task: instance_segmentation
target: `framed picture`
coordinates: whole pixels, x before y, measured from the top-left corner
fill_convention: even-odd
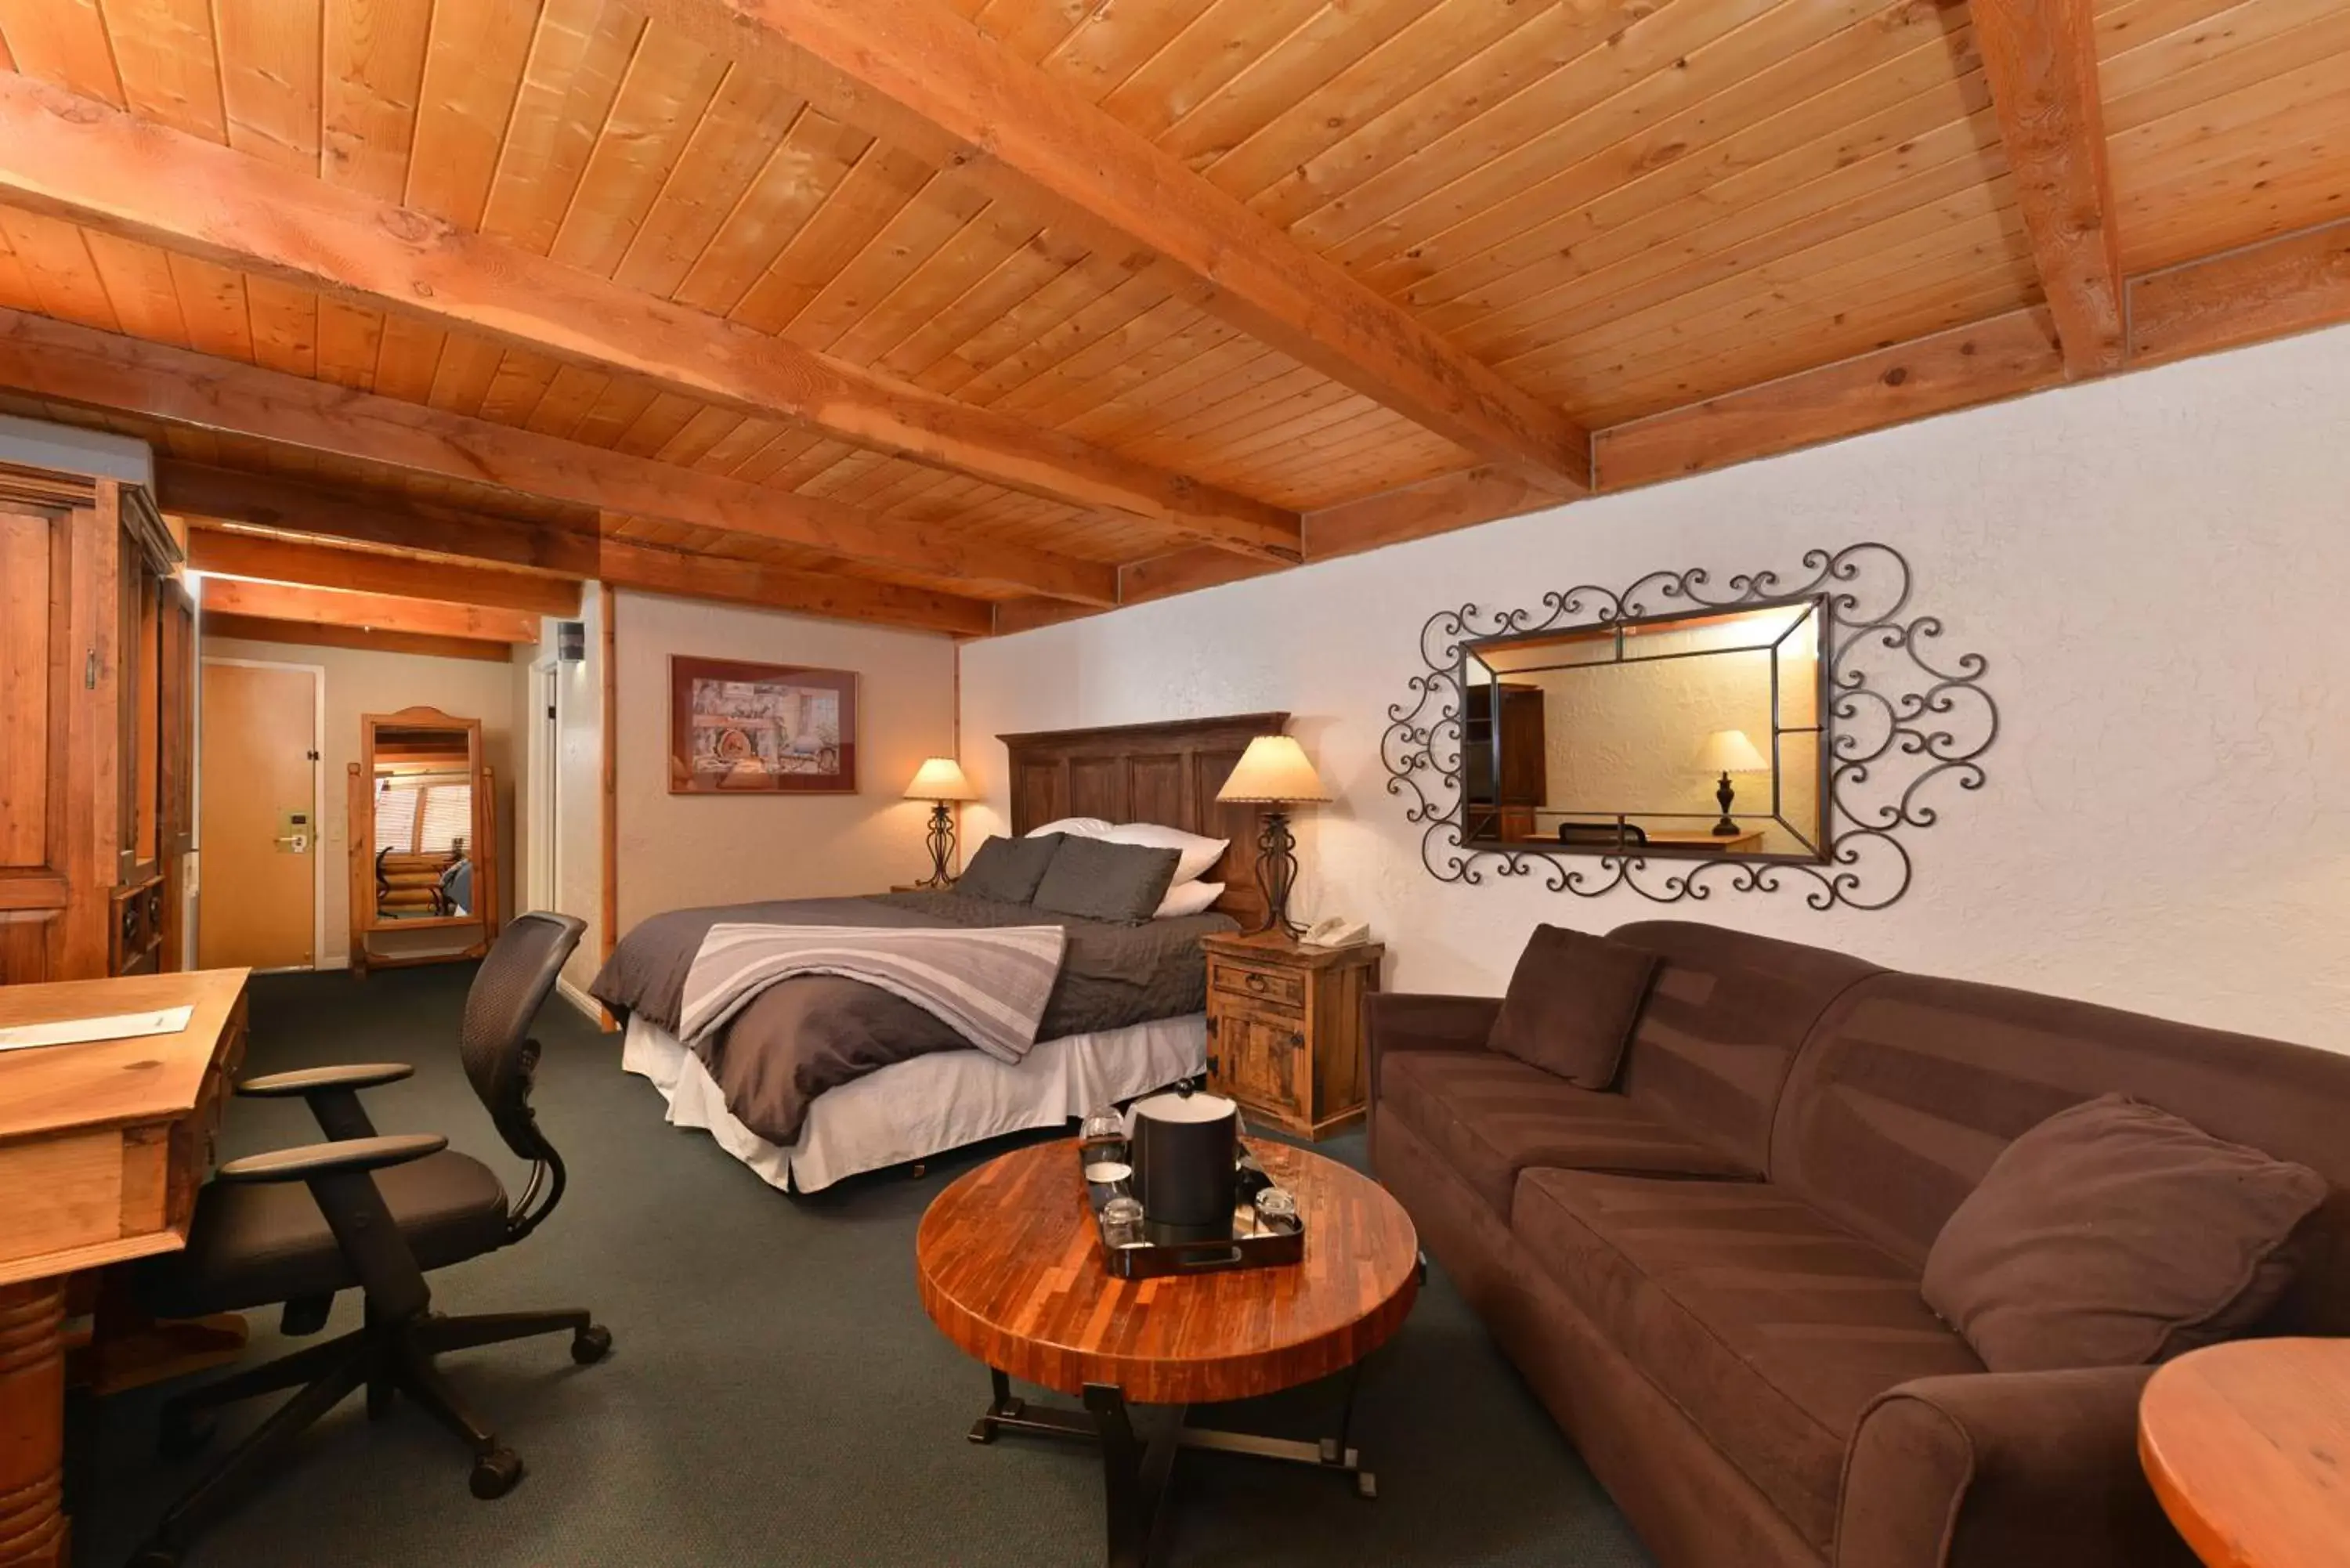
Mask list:
[[[858,675],[851,671],[671,656],[670,793],[722,794],[857,793]]]

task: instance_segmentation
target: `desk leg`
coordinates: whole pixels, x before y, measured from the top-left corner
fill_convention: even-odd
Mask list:
[[[52,1279],[0,1287],[0,1568],[63,1568],[68,1558],[68,1528],[62,1508],[64,1392],[63,1321],[64,1281]]]

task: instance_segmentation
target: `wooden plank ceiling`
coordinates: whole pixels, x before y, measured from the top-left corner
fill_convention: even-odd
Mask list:
[[[2270,241],[2343,251],[2304,232],[2350,217],[2350,8],[2334,0],[0,0],[0,407],[124,430],[153,440],[213,514],[238,522],[235,475],[354,502],[449,545],[455,515],[592,546],[561,569],[968,634],[1079,613],[1574,496],[1633,483],[2126,365],[2136,280]],[[2293,294],[2247,332],[2211,323],[2209,291],[2165,308],[2199,324],[2163,356],[2339,317]]]

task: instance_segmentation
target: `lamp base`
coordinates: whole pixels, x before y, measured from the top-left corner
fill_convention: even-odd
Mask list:
[[[956,835],[951,810],[944,802],[936,802],[933,808],[926,836],[926,844],[933,859],[932,875],[915,886],[929,890],[941,890],[953,887],[954,879],[948,868],[956,846]]]
[[[1299,867],[1286,812],[1275,810],[1264,813],[1258,841],[1259,850],[1255,864],[1258,881],[1267,898],[1267,914],[1264,921],[1252,929],[1251,935],[1277,931],[1294,940],[1302,937],[1306,928],[1288,918],[1288,901]]]
[[[1725,771],[1721,775],[1715,795],[1723,814],[1711,830],[1715,836],[1738,836],[1743,831],[1730,815],[1734,798],[1734,792],[1730,774]]]

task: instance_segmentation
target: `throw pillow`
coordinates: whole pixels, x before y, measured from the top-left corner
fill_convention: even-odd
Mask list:
[[[1014,839],[998,836],[987,838],[972,855],[953,889],[965,896],[1009,903],[1030,903],[1063,837],[1057,835]]]
[[[1171,887],[1152,917],[1160,919],[1196,915],[1207,911],[1224,892],[1227,884],[1220,882],[1193,881]]]
[[[1191,833],[1161,825],[1138,822],[1115,825],[1097,836],[1110,842],[1155,847],[1170,847],[1178,850],[1180,856],[1174,879],[1177,887],[1204,876],[1215,864],[1231,841]]]
[[[1138,924],[1151,919],[1173,882],[1179,857],[1177,850],[1133,846],[1066,836],[1060,842],[1031,901],[1036,909],[1106,922]]]
[[[1922,1284],[1924,1299],[1995,1372],[2137,1366],[2242,1334],[2267,1314],[2291,1283],[2299,1260],[2288,1243],[2296,1227],[2325,1199],[2326,1183],[2310,1168],[2213,1137],[2177,1116],[2118,1095],[2107,1095],[2059,1113],[2013,1140],[1946,1223],[1928,1254]]]
[[[1660,958],[1655,954],[1607,938],[1545,925],[1537,928],[1518,962],[1488,1041],[1490,1048],[1513,1056],[1588,1090],[1606,1090],[1612,1085]]]

